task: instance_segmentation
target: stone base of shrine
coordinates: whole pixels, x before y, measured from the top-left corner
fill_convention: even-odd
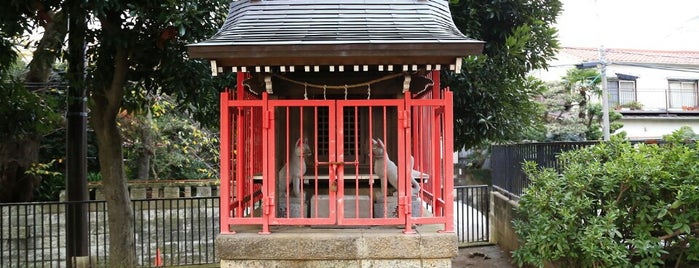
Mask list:
[[[451,267],[451,259],[458,254],[457,239],[455,233],[438,233],[442,225],[417,226],[415,234],[402,234],[402,228],[392,227],[353,228],[347,229],[304,227],[272,227],[272,234],[262,235],[258,234],[256,228],[247,229],[236,225],[235,234],[222,234],[217,237],[217,248],[221,263],[220,267],[227,268],[240,267],[244,268],[263,267],[372,267],[377,268],[416,267]]]

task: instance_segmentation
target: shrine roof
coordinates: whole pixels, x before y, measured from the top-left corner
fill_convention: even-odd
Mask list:
[[[454,58],[481,53],[483,42],[466,37],[454,25],[447,0],[393,0],[389,1],[367,0],[329,0],[323,1],[301,0],[249,0],[232,2],[227,19],[218,32],[208,40],[189,45],[188,50],[191,57],[225,61],[221,65],[236,65],[267,64],[271,65],[294,64],[412,64],[453,62]]]

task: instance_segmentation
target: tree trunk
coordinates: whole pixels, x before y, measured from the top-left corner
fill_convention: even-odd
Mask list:
[[[585,119],[587,116],[587,95],[586,91],[587,91],[585,87],[581,87],[579,90],[580,97],[579,106],[579,112],[578,117],[581,119]]]
[[[117,126],[116,116],[121,106],[123,95],[123,89],[126,78],[127,66],[127,53],[125,48],[117,48],[114,59],[114,71],[111,83],[107,88],[95,90],[92,95],[93,102],[91,122],[98,142],[100,170],[103,180],[104,193],[108,208],[109,242],[109,250],[108,267],[136,267],[136,258],[134,246],[134,235],[133,212],[124,170],[121,132]]]
[[[27,138],[20,140],[13,140],[0,143],[0,202],[27,202],[33,199],[34,188],[39,184],[40,180],[38,176],[26,173],[27,170],[31,168],[32,163],[37,162],[39,144],[37,139]]]
[[[139,152],[136,165],[137,173],[136,178],[140,180],[149,180],[151,155],[146,148],[142,148]]]
[[[67,21],[63,11],[59,11],[54,15],[44,28],[44,33],[41,39],[38,43],[36,50],[33,53],[31,62],[29,64],[29,71],[25,77],[25,81],[29,86],[30,90],[35,89],[45,88],[45,83],[49,81],[53,66],[64,42],[67,30]]]
[[[144,180],[148,180],[150,172],[150,164],[153,154],[154,150],[153,137],[153,125],[152,114],[149,108],[145,116],[142,124],[138,126],[139,135],[141,136],[142,143],[139,148],[136,167],[137,171],[137,179]]]

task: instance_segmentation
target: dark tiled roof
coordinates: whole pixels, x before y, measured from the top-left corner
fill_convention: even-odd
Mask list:
[[[227,20],[215,36],[197,45],[220,44],[242,45],[283,44],[338,44],[361,43],[443,42],[462,42],[471,40],[459,32],[453,23],[448,6],[448,1],[404,0],[384,1],[368,0],[312,1],[286,0],[268,1],[238,1],[232,2]]]
[[[387,1],[369,0],[329,0],[323,1],[301,0],[272,0],[252,1],[232,1],[227,20],[218,32],[211,38],[202,42],[190,45],[190,53],[195,57],[209,57],[217,55],[198,53],[207,47],[216,48],[221,51],[227,51],[226,47],[265,46],[320,46],[337,51],[340,45],[399,45],[434,44],[452,46],[461,44],[470,45],[469,49],[461,49],[463,54],[467,51],[480,50],[483,42],[467,38],[454,26],[449,9],[447,0],[391,0]],[[440,56],[455,56],[448,53]]]
[[[621,64],[625,63],[629,64],[636,63],[656,64],[679,65],[699,65],[699,51],[674,51],[654,50],[632,49],[605,48],[605,60],[613,64]],[[584,62],[592,62],[599,61],[599,48],[594,48],[562,47],[558,54],[565,54],[576,58]]]

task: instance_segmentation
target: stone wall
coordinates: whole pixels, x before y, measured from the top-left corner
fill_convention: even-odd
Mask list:
[[[218,180],[199,180],[195,181],[179,180],[159,180],[157,181],[129,181],[128,185],[132,200],[148,199],[167,198],[193,197],[219,196],[219,184]],[[90,183],[88,186],[90,200],[104,200],[104,195],[101,183]],[[65,201],[65,194],[63,191],[60,196],[60,201]]]
[[[136,252],[139,265],[153,266],[158,250],[165,265],[211,263],[217,263],[214,240],[219,233],[219,198],[210,196],[217,191],[208,186],[161,186],[152,188],[138,187],[131,187],[131,196],[133,200],[136,248]],[[0,219],[0,261],[2,267],[65,267],[65,248],[66,239],[65,228],[65,203],[26,203],[19,205],[1,205],[2,215]],[[91,201],[89,205],[89,249],[93,262],[104,263],[108,254],[109,241],[106,206],[105,202]],[[156,192],[165,199],[146,198],[149,191]],[[190,196],[194,198],[179,198]]]
[[[269,235],[259,235],[256,229],[239,228],[234,235],[222,234],[217,239],[222,268],[269,267],[365,267],[383,268],[408,267],[414,268],[429,267],[451,267],[451,259],[457,255],[457,241],[454,233],[441,233],[437,231],[444,227],[436,223],[435,225],[417,225],[415,234],[404,234],[400,228],[390,227],[359,228],[349,229],[289,226],[277,229]]]

